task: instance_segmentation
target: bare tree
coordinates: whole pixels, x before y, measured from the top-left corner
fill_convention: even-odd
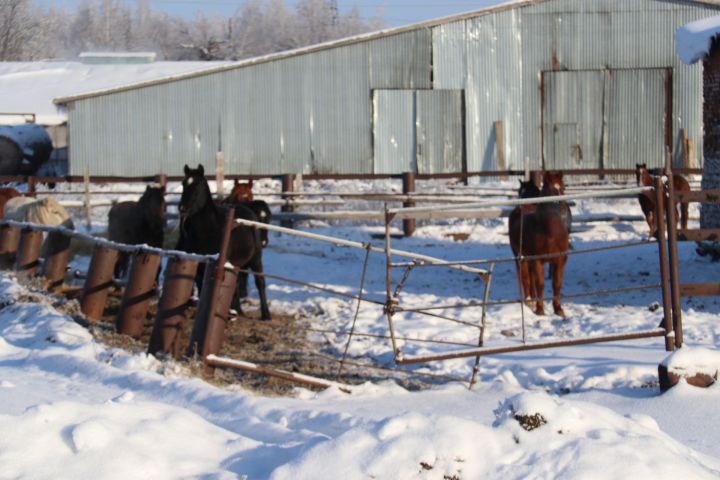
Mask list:
[[[24,59],[27,45],[32,38],[38,26],[37,22],[33,18],[29,0],[4,0],[0,5],[0,61],[18,61]]]

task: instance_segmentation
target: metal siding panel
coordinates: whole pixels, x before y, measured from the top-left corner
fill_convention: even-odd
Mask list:
[[[524,154],[523,145],[523,72],[525,67],[522,60],[520,10],[509,11],[467,20],[466,29],[467,71],[465,101],[466,114],[465,119],[467,162],[467,169],[471,171],[483,171],[496,170],[498,166],[494,121],[504,121],[506,160],[508,168],[522,168]]]
[[[417,171],[415,152],[415,106],[414,90],[375,90],[373,96],[374,160],[375,164],[373,173],[384,174],[396,174],[408,171]]]
[[[663,166],[665,140],[664,129],[665,89],[665,70],[624,70],[614,71],[608,77],[608,156],[609,168],[635,168],[635,163],[645,163],[653,167]]]
[[[367,51],[365,43],[328,51],[318,52],[311,55],[313,64],[312,95],[312,136],[312,173],[328,174],[343,173],[371,173],[373,166],[371,120],[371,101],[368,77]]]
[[[417,90],[416,95],[416,115],[417,169],[418,173],[424,174],[458,172],[463,170],[463,147],[462,92],[450,90]]]
[[[433,57],[433,87],[437,89],[464,89],[466,85],[467,70],[466,55],[466,22],[462,21],[443,25],[433,28],[432,33],[433,43],[432,47]]]
[[[432,34],[430,29],[421,29],[368,42],[369,56],[369,75],[370,87],[374,89],[399,89],[432,88]]]

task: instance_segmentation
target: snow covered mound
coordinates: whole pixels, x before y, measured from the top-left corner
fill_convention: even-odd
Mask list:
[[[677,29],[676,36],[676,47],[679,58],[686,64],[692,64],[706,56],[709,52],[711,45],[711,41],[720,31],[720,16],[715,16],[688,23]]]

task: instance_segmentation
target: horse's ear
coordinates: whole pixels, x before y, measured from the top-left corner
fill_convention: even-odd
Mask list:
[[[202,164],[199,164],[198,167],[198,172],[200,176],[204,176],[204,168]]]
[[[184,173],[186,177],[189,176],[190,173],[190,169],[188,165],[186,163],[184,166]]]
[[[239,183],[240,183],[238,179],[234,179],[234,185],[235,187],[239,185]]]
[[[253,179],[251,179],[248,182],[249,189],[250,187],[252,190],[253,183]]]

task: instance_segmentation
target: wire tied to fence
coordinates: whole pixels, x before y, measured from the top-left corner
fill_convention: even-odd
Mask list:
[[[365,246],[366,251],[363,266],[357,300],[356,308],[346,344],[341,358],[336,376],[336,381],[338,380],[344,367],[344,363],[346,359],[351,341],[355,331],[356,324],[363,298],[364,285],[365,281],[369,257],[373,247],[369,241]]]

